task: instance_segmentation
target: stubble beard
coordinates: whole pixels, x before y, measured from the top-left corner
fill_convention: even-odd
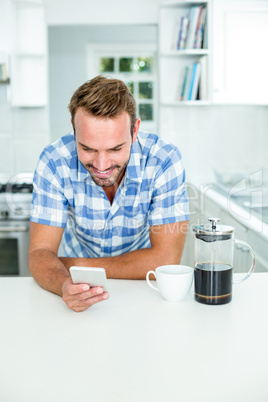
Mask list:
[[[106,178],[100,178],[96,177],[96,176],[92,170],[93,169],[93,165],[89,164],[85,165],[83,163],[83,165],[87,171],[88,171],[96,185],[103,187],[109,187],[114,186],[117,182],[120,177],[120,180],[118,184],[119,185],[122,178],[126,169],[130,159],[130,154],[127,162],[125,162],[122,166],[118,165],[114,165],[115,172],[114,170],[112,177]]]

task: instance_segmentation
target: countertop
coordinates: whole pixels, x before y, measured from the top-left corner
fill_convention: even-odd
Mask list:
[[[246,281],[234,286],[232,303],[220,306],[209,306],[197,303],[194,299],[193,288],[182,303],[169,303],[163,300],[158,293],[149,288],[145,281],[108,280],[110,299],[94,306],[82,313],[75,313],[67,307],[60,297],[44,290],[37,285],[32,278],[0,278],[0,342],[1,347],[0,370],[0,401],[5,402],[68,402],[79,401],[110,402],[146,402],[150,401],[213,402],[229,401],[234,402],[268,401],[268,321],[267,317],[268,305],[268,273],[255,273]]]

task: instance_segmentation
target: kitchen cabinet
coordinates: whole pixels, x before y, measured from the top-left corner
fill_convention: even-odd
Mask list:
[[[268,272],[268,254],[267,239],[266,241],[258,235],[259,234],[252,231],[248,231],[248,242],[252,247],[254,251],[256,259],[256,267],[255,271],[258,272]]]
[[[250,0],[246,1],[236,0],[214,0],[212,17],[213,25],[213,43],[212,47],[213,61],[213,103],[256,104],[268,104],[268,77],[267,72],[268,56],[267,52],[268,22],[268,0]]]
[[[41,107],[47,105],[47,35],[44,8],[41,1],[35,0],[29,0],[27,1],[17,1],[13,2],[13,39],[11,59],[11,105],[18,107]]]

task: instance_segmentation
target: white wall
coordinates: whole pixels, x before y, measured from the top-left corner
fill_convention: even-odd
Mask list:
[[[264,167],[268,168],[268,161],[267,157],[268,145],[268,106],[250,106],[216,105],[218,106],[190,107],[164,107],[161,114],[161,123],[160,132],[162,136],[178,146],[182,152],[184,163],[189,181],[196,183],[205,183],[215,179],[214,174],[214,170],[224,170],[229,171],[236,170],[240,171],[245,169],[248,173],[252,173]]]
[[[76,0],[43,0],[47,10],[47,21],[49,25],[60,25],[95,24],[155,24],[158,20],[158,6],[164,1],[160,0]]]

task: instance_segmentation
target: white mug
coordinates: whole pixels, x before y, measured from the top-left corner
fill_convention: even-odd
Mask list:
[[[188,293],[192,285],[194,269],[188,266],[178,265],[166,265],[158,267],[155,271],[151,271],[147,272],[146,276],[146,280],[149,286],[155,290],[160,292],[161,296],[166,300],[170,302],[178,302],[184,299]],[[152,284],[149,279],[149,274],[152,274],[156,277],[157,287]]]

